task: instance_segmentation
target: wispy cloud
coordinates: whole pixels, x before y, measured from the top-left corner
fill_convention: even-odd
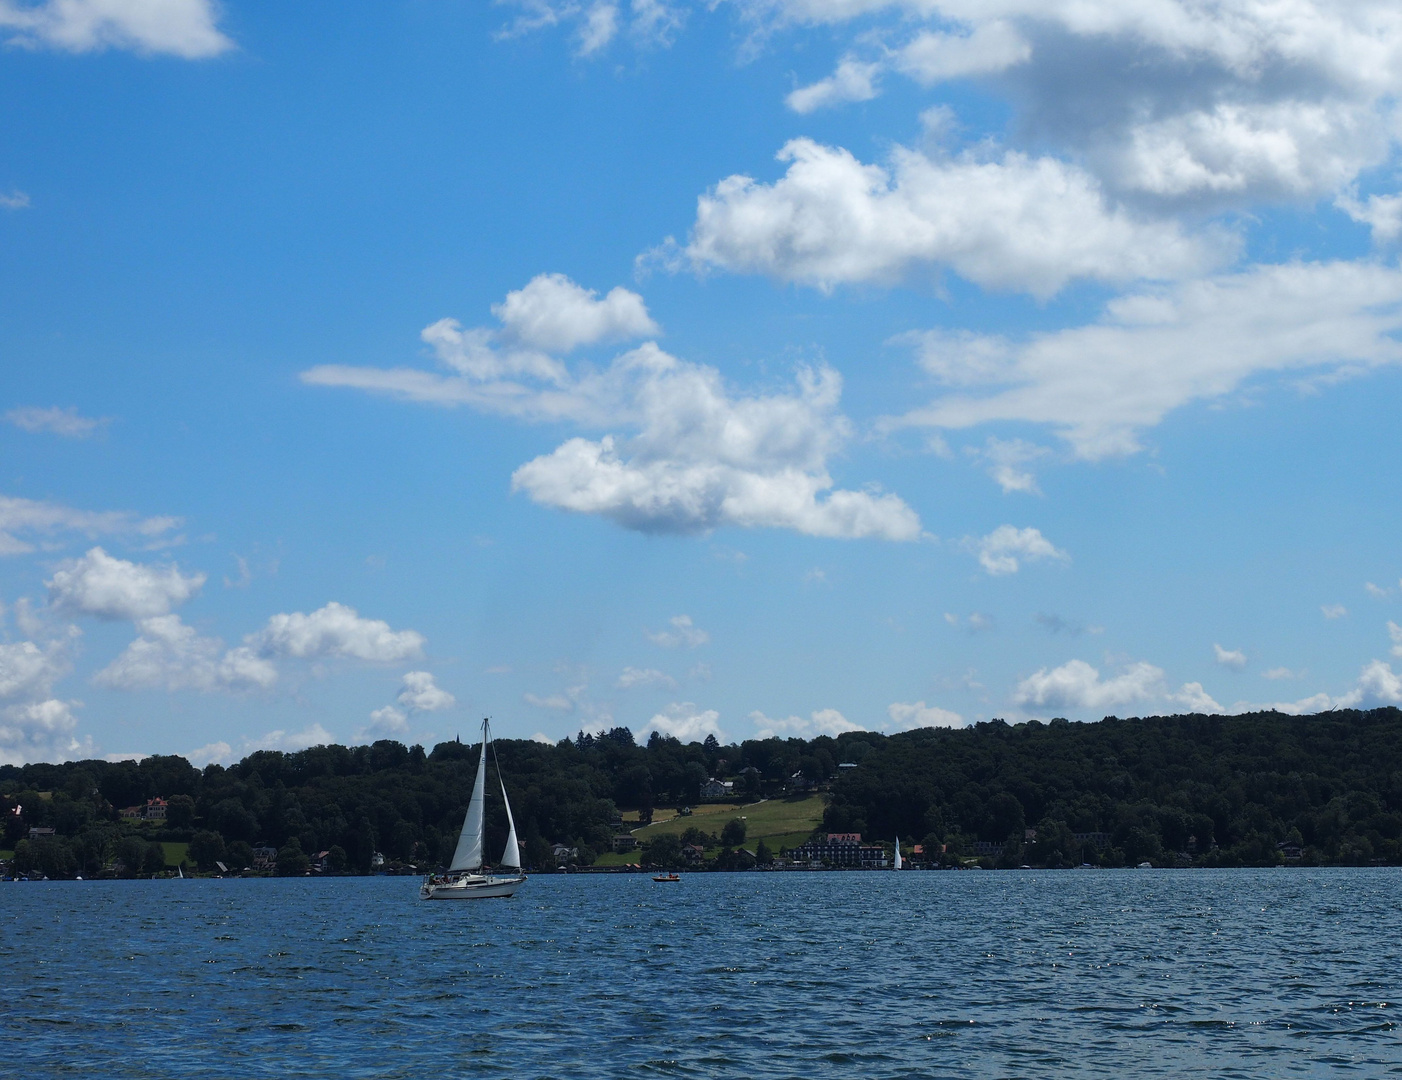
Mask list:
[[[616,687],[620,689],[647,688],[659,688],[676,689],[677,681],[670,675],[655,669],[643,669],[630,666],[624,668],[615,683]]]
[[[646,637],[652,642],[665,648],[675,648],[682,647],[695,648],[706,644],[711,640],[708,632],[694,625],[692,618],[688,615],[682,614],[673,617],[668,621],[672,629],[654,632],[649,630],[644,631]]]
[[[36,543],[48,541],[65,533],[78,533],[94,539],[100,536],[127,537],[153,543],[171,541],[168,535],[182,523],[180,518],[169,516],[143,518],[125,511],[84,511],[55,503],[0,495],[0,555],[22,554],[34,551]]]
[[[75,407],[64,408],[56,407],[23,407],[10,410],[4,416],[5,420],[23,430],[33,433],[45,432],[71,438],[88,438],[110,422],[109,418],[91,418],[80,415]]]
[[[575,708],[575,703],[573,699],[563,694],[555,694],[543,696],[528,692],[523,695],[523,699],[526,703],[539,708],[568,712]]]

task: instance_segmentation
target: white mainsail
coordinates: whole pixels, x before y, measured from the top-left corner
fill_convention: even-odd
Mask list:
[[[902,859],[898,836],[895,841],[895,849],[894,854],[893,869],[898,871],[902,869]]]
[[[483,862],[483,850],[484,788],[487,765],[487,728],[484,722],[482,747],[472,795],[452,861],[449,868],[450,872],[479,869]]]

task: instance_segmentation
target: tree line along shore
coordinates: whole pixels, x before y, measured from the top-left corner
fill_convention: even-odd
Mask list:
[[[902,841],[902,850],[926,866],[1237,866],[1402,864],[1402,711],[1385,708],[1295,717],[1273,712],[1007,724],[999,719],[960,729],[922,729],[890,735],[858,730],[832,737],[684,743],[655,733],[640,744],[624,726],[559,741],[496,740],[495,747],[512,798],[525,865],[538,871],[625,865],[733,869],[782,864],[811,835],[860,834],[868,844]],[[233,765],[196,768],[179,756],[0,767],[1,857],[10,873],[64,877],[151,876],[183,864],[185,873],[258,870],[280,874],[406,872],[442,866],[454,847],[477,762],[474,746],[452,740],[430,749],[382,740],[366,747],[319,746],[292,753],[259,750]],[[488,801],[488,844],[499,848],[507,832],[501,805]]]

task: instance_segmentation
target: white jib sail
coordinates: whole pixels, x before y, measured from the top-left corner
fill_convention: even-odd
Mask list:
[[[520,869],[520,851],[514,821],[504,783],[504,778],[501,778],[502,792],[508,823],[508,834],[504,852],[499,864],[504,868]],[[500,779],[500,767],[498,762],[499,777]]]
[[[902,860],[899,843],[899,838],[896,838],[895,845],[893,868],[898,871],[902,869]]]
[[[483,845],[484,789],[486,769],[487,738],[484,724],[483,743],[472,795],[452,861],[449,867],[450,871],[477,870],[482,866]]]

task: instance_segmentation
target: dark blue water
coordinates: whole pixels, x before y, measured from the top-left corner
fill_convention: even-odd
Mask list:
[[[1375,1077],[1402,1073],[1402,871],[1296,870],[686,875],[679,885],[659,885],[642,876],[540,876],[511,901],[420,903],[413,878],[0,884],[0,959],[5,981],[5,1072],[16,1077],[610,1077],[626,1075],[693,1077]]]

